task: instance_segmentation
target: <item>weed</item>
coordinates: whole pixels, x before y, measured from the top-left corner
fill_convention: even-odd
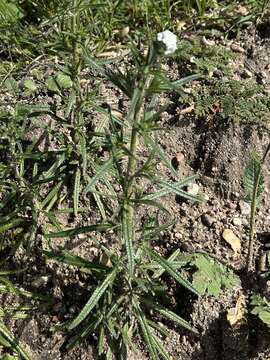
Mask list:
[[[208,84],[205,84],[196,92],[194,97],[196,106],[195,109],[195,114],[200,117],[206,117],[210,119],[214,118],[214,121],[229,121],[241,123],[253,123],[257,121],[264,122],[268,122],[269,116],[269,98],[263,93],[263,88],[252,81],[241,81],[229,79],[225,80],[212,79]]]
[[[196,294],[197,290],[188,282],[178,270],[178,264],[175,260],[178,251],[166,259],[151,249],[151,242],[158,238],[162,227],[157,223],[146,222],[144,226],[139,226],[138,207],[144,205],[153,207],[167,213],[166,209],[157,200],[166,193],[173,192],[183,197],[193,200],[199,200],[181,190],[193,177],[174,182],[157,177],[155,171],[157,157],[177,175],[153,136],[156,126],[156,121],[161,112],[157,111],[157,94],[165,90],[176,89],[196,77],[192,76],[171,83],[160,70],[158,60],[161,49],[156,41],[149,48],[148,54],[145,58],[136,48],[132,47],[134,67],[125,72],[104,70],[95,64],[105,76],[129,98],[130,104],[128,115],[120,124],[108,112],[110,123],[110,132],[107,137],[110,153],[110,157],[90,181],[87,188],[91,192],[104,177],[113,176],[115,182],[121,189],[115,197],[115,193],[100,193],[101,198],[116,198],[116,208],[111,224],[99,224],[87,227],[46,234],[48,238],[73,236],[80,233],[101,230],[105,231],[108,227],[115,230],[118,237],[119,254],[110,250],[101,243],[97,244],[107,258],[106,265],[92,262],[88,262],[65,251],[57,255],[52,252],[46,252],[48,257],[89,269],[97,284],[85,305],[75,319],[63,326],[69,330],[77,329],[77,334],[69,346],[77,344],[91,332],[95,331],[98,335],[98,347],[99,355],[105,353],[109,359],[114,354],[119,353],[123,359],[127,358],[128,350],[134,348],[133,339],[136,334],[140,334],[144,340],[152,359],[157,359],[159,352],[165,359],[169,358],[155,332],[165,333],[163,327],[155,325],[151,318],[152,312],[177,323],[192,331],[196,332],[188,323],[161,303],[160,299],[167,298],[167,290],[160,278],[164,270],[180,284]],[[149,194],[139,184],[142,178],[159,188],[156,192]],[[147,149],[149,154],[146,160],[140,159],[138,149],[139,143]]]

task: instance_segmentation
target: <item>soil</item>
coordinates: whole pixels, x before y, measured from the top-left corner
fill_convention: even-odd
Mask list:
[[[197,337],[177,328],[173,328],[165,343],[173,360],[266,360],[270,355],[270,337],[266,327],[254,317],[246,314],[240,323],[233,328],[226,319],[227,310],[234,307],[241,294],[247,302],[251,290],[260,290],[265,284],[259,280],[258,265],[251,276],[251,284],[247,280],[243,271],[247,255],[248,233],[248,216],[240,206],[243,197],[242,176],[251,151],[255,149],[261,156],[270,141],[269,127],[261,124],[231,124],[218,123],[211,125],[194,119],[193,114],[179,115],[177,109],[180,104],[174,103],[173,110],[164,115],[161,122],[163,129],[160,135],[160,144],[177,168],[180,177],[198,173],[199,177],[197,181],[200,193],[207,195],[205,203],[193,204],[185,202],[174,196],[167,196],[164,200],[164,204],[174,215],[177,221],[174,227],[163,235],[155,247],[167,255],[176,249],[205,252],[214,256],[232,268],[241,277],[242,285],[232,291],[225,291],[217,298],[205,295],[196,300],[184,292],[177,301],[186,304],[185,311],[181,308],[181,315],[189,320],[188,310],[191,311],[191,321],[201,335]],[[62,348],[67,338],[65,334],[57,332],[49,332],[52,326],[71,318],[78,312],[82,305],[85,292],[84,285],[88,278],[74,268],[50,262],[46,263],[37,250],[36,257],[31,259],[33,273],[30,278],[22,274],[19,280],[30,289],[49,295],[53,301],[53,306],[44,311],[36,311],[29,319],[10,321],[8,325],[31,355],[34,360],[54,360],[97,359],[96,350],[97,341],[95,333],[77,349],[67,354]],[[241,57],[242,67],[250,70],[257,81],[264,84],[267,92],[270,79],[270,53],[269,23],[247,29],[241,36],[238,43],[245,50]],[[258,214],[257,229],[258,234],[267,234],[270,243],[269,172],[270,161],[268,158],[264,170],[266,185]],[[68,244],[74,253],[87,258],[91,258],[97,255],[95,247],[84,239],[76,239],[76,243]],[[225,229],[230,229],[241,239],[241,252],[236,257],[231,247],[222,239],[222,234]],[[120,105],[119,96],[112,91],[109,95],[112,99],[110,103],[116,106]],[[16,297],[1,297],[2,304],[20,302]],[[131,354],[130,359],[148,359],[142,349],[142,354],[138,355]],[[255,252],[258,260],[262,245],[257,241]],[[34,276],[44,276],[44,282],[33,282]],[[55,247],[67,245],[56,240]],[[264,292],[270,296],[270,290],[265,287]],[[23,263],[19,253],[17,260]],[[165,171],[160,163],[160,172]],[[240,219],[237,226],[234,218]],[[63,219],[63,223],[67,223],[69,219]],[[81,222],[90,220],[82,218]]]

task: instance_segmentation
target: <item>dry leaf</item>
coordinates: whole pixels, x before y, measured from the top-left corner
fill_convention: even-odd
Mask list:
[[[232,230],[228,229],[225,229],[223,232],[222,236],[225,241],[230,245],[234,252],[235,253],[239,253],[241,249],[241,243],[239,238],[234,234]]]
[[[227,319],[231,326],[235,326],[237,323],[243,319],[245,312],[245,299],[244,295],[240,295],[236,303],[236,306],[233,308],[228,309],[227,314]]]

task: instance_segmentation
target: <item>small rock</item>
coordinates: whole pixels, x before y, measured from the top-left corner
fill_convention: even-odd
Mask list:
[[[190,183],[187,187],[187,193],[194,196],[198,195],[199,191],[199,186],[195,183]]]
[[[229,244],[235,253],[239,253],[241,249],[241,244],[240,240],[234,233],[231,229],[225,229],[222,234],[223,239]]]
[[[234,217],[232,220],[233,225],[238,226],[242,226],[242,220],[238,217]]]
[[[183,237],[184,236],[180,233],[179,232],[175,233],[175,238],[178,239],[182,239]]]
[[[245,53],[245,49],[238,45],[234,43],[232,43],[230,47],[232,51],[240,53],[243,53],[241,54]]]
[[[31,284],[34,287],[39,288],[47,285],[49,278],[49,276],[42,276],[40,277],[39,277],[32,281]]]
[[[205,226],[210,227],[212,226],[214,222],[214,218],[210,216],[211,215],[205,213],[205,215],[204,213],[201,217],[202,222]]]
[[[249,204],[246,202],[242,200],[239,201],[239,206],[241,214],[245,216],[246,216],[250,215],[251,209],[250,204]]]
[[[249,220],[245,218],[243,219],[242,220],[242,225],[247,228],[249,228],[250,224],[249,225]]]
[[[231,201],[230,200],[227,204],[228,208],[232,209],[230,210],[235,210],[237,208],[237,204]]]
[[[243,74],[241,74],[244,79],[252,78],[253,75],[252,72],[245,68],[242,73]]]

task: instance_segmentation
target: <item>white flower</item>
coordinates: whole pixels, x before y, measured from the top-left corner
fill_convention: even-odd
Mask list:
[[[168,30],[166,30],[157,34],[157,40],[161,42],[166,46],[165,55],[169,55],[174,53],[176,51],[177,47],[177,37],[175,34]]]

